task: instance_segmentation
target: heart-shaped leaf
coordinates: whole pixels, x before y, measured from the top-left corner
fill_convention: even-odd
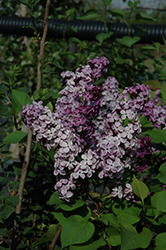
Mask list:
[[[100,34],[96,35],[96,39],[101,43],[108,38],[114,33],[112,32],[108,32],[110,33],[98,33]]]
[[[116,40],[121,44],[126,46],[130,48],[131,46],[140,40],[140,37],[133,37],[133,38],[129,36],[125,36],[122,38],[117,38]]]
[[[162,250],[166,249],[166,233],[164,232],[165,233],[161,233],[156,236],[155,241],[155,246],[156,244],[155,250]]]
[[[128,224],[121,226],[121,250],[125,250],[141,248],[146,248],[149,246],[152,236],[152,234],[150,230],[144,227],[141,233],[139,235],[136,230],[133,226],[132,226]]]
[[[64,248],[64,247],[76,244],[80,244],[86,242],[93,236],[95,229],[94,225],[86,220],[84,220],[81,216],[77,215],[72,215],[74,216],[70,216],[64,223],[62,228],[61,237],[62,248]]]

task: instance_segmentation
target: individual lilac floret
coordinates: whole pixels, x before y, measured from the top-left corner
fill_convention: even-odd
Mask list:
[[[134,195],[132,190],[132,186],[128,183],[127,182],[125,186],[126,186],[123,190],[122,186],[120,186],[113,188],[111,194],[113,197],[124,198],[127,200],[131,200],[131,199],[133,200],[134,199]]]

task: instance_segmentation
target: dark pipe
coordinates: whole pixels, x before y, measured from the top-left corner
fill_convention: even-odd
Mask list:
[[[66,38],[73,37],[73,36],[78,38],[81,40],[94,40],[96,35],[100,33],[105,32],[105,27],[103,22],[99,21],[82,21],[80,20],[68,21],[53,19],[49,19],[48,23],[48,27],[47,36],[51,38],[63,38],[63,36]],[[34,26],[31,18],[16,17],[12,17],[2,16],[0,19],[0,34],[15,34],[21,36],[34,36],[34,32],[32,28],[23,28],[23,26]],[[149,43],[158,42],[163,43],[163,36],[166,40],[166,25],[151,25],[143,24],[138,26],[142,27],[145,31],[145,34],[138,43]],[[114,31],[113,38],[121,38],[128,35],[128,32],[126,24],[120,23],[111,23],[107,23],[108,31]],[[42,33],[43,27],[43,23],[39,22],[38,23],[36,19],[34,22],[38,31]],[[133,37],[135,33],[135,25],[130,25],[130,33]],[[77,29],[77,32],[73,31],[70,27]]]

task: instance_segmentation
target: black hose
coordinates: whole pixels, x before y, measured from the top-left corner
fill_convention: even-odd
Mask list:
[[[80,20],[68,21],[53,19],[49,19],[48,23],[48,27],[47,36],[51,38],[57,38],[59,39],[64,37],[67,38],[72,37],[76,37],[82,40],[95,40],[95,36],[100,33],[105,32],[105,27],[103,22],[99,21],[82,21]],[[13,34],[21,36],[34,36],[34,32],[32,28],[28,27],[24,28],[22,27],[29,26],[34,26],[31,18],[16,17],[12,17],[2,16],[0,19],[0,34]],[[145,35],[142,36],[139,43],[151,43],[155,42],[164,43],[163,36],[166,40],[166,25],[152,25],[142,24],[138,25],[145,30]],[[107,25],[108,31],[114,31],[113,38],[121,38],[128,35],[127,25],[122,23],[112,23],[108,22]],[[34,20],[37,29],[42,35],[43,27],[43,22],[39,22],[36,20]],[[136,25],[131,25],[129,30],[131,36],[135,36],[135,28],[139,26],[135,24]],[[76,32],[72,29],[74,28],[78,31]]]

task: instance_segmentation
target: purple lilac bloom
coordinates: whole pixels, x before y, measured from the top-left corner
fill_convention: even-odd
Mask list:
[[[88,61],[86,66],[81,65],[75,72],[69,71],[61,73],[64,89],[58,93],[62,96],[56,100],[55,112],[51,112],[48,107],[44,107],[41,102],[34,102],[30,105],[24,106],[22,112],[25,124],[31,128],[36,139],[41,145],[49,150],[53,147],[55,149],[54,162],[54,174],[58,180],[55,186],[60,198],[69,201],[74,194],[87,179],[99,178],[99,180],[111,179],[111,196],[116,197],[123,198],[127,200],[134,199],[134,197],[130,183],[124,183],[124,176],[127,170],[131,172],[131,181],[133,171],[143,172],[149,166],[145,160],[153,153],[153,147],[148,137],[140,137],[142,130],[139,118],[139,115],[144,116],[151,122],[155,128],[161,127],[166,130],[165,116],[166,117],[165,105],[156,105],[160,100],[159,95],[159,91],[156,91],[154,99],[150,99],[150,87],[137,84],[133,87],[126,87],[121,95],[119,92],[118,83],[114,77],[108,77],[102,86],[95,85],[96,81],[101,78],[104,71],[107,71],[108,59],[104,57],[97,57],[92,60]]]
[[[135,158],[133,171],[142,172],[144,172],[148,167],[148,162],[150,157],[155,151],[155,149],[153,145],[149,136],[147,137],[145,136],[143,137],[137,140],[139,141],[140,147],[136,153],[136,158]]]

